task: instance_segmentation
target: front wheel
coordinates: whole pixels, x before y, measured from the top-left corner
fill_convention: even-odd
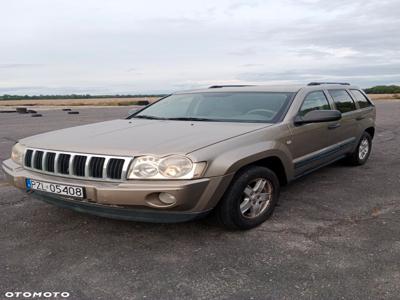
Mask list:
[[[350,164],[355,165],[361,165],[365,164],[368,159],[371,152],[372,144],[372,139],[369,133],[365,132],[364,132],[361,137],[357,146],[354,152],[349,155],[348,160]]]
[[[271,216],[278,200],[280,188],[279,181],[274,172],[267,168],[258,166],[251,166],[240,171],[235,176],[231,184],[221,200],[217,209],[219,218],[223,225],[231,229],[251,229],[261,224]]]

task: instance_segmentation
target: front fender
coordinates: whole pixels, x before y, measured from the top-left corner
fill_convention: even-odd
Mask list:
[[[204,175],[206,177],[212,177],[221,176],[222,179],[209,204],[210,207],[214,207],[223,195],[233,179],[236,172],[243,167],[265,158],[274,157],[278,158],[282,162],[288,182],[293,178],[293,168],[291,163],[291,159],[285,151],[285,149],[278,142],[267,141],[254,144],[249,144],[223,151],[214,151],[213,159],[208,161],[207,169]],[[214,154],[219,152],[218,156]]]
[[[205,176],[217,176],[235,173],[244,166],[251,164],[259,160],[271,157],[276,157],[281,161],[288,179],[292,178],[293,168],[291,163],[290,154],[279,142],[273,141],[263,141],[261,142],[255,143],[233,148],[227,151],[223,152],[216,156],[210,161]]]
[[[207,169],[204,175],[207,177],[222,176],[235,173],[241,168],[256,161],[270,157],[277,157],[282,162],[288,182],[293,178],[293,158],[286,144],[291,136],[291,132],[286,124],[278,124],[273,126],[259,130],[200,149],[189,154],[194,161],[208,161]]]
[[[285,152],[285,149],[282,149],[280,143],[276,142],[268,141],[270,142],[262,142],[255,144],[249,145],[235,150],[239,151],[240,155],[243,158],[236,160],[237,161],[232,160],[230,165],[227,169],[226,173],[236,173],[240,169],[245,166],[253,163],[260,160],[272,157],[276,157],[281,161],[287,176],[292,174],[291,160],[289,156],[287,156],[291,154]],[[237,156],[234,150],[233,153],[228,153],[228,155],[222,158],[225,160],[229,160],[229,155]]]

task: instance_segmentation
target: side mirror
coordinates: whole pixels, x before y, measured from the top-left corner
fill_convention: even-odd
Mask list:
[[[295,125],[299,125],[311,123],[329,122],[334,121],[340,120],[342,116],[341,112],[337,110],[314,110],[307,113],[303,116],[299,115],[295,117],[294,122]]]

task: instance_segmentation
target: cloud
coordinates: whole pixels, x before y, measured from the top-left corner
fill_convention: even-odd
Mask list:
[[[313,81],[331,81],[344,80],[354,82],[361,85],[366,85],[374,83],[400,82],[400,63],[395,64],[370,65],[350,66],[342,66],[333,68],[308,68],[301,70],[293,70],[282,72],[249,72],[238,74],[237,79],[242,81],[251,82],[270,82],[279,81],[283,79],[299,83],[305,83]]]
[[[160,91],[167,92],[182,88],[206,86],[213,83],[230,82],[303,82],[320,79],[345,79],[361,85],[372,85],[380,83],[399,83],[400,45],[398,8],[398,0],[291,0],[277,1],[237,0],[203,1],[173,1],[87,0],[77,4],[67,0],[38,0],[33,1],[5,1],[2,6],[2,22],[0,56],[0,91],[5,90],[31,94],[38,93],[142,93]]]
[[[12,63],[6,63],[4,64],[0,64],[0,69],[4,69],[19,68],[32,68],[41,67],[44,65],[42,64],[36,64]]]

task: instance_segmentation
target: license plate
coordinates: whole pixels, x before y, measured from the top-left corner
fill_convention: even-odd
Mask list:
[[[84,196],[84,189],[81,187],[66,185],[59,184],[48,182],[41,181],[30,179],[26,179],[26,187],[28,191],[34,190],[39,191],[47,192],[71,197],[79,198],[83,198]]]

